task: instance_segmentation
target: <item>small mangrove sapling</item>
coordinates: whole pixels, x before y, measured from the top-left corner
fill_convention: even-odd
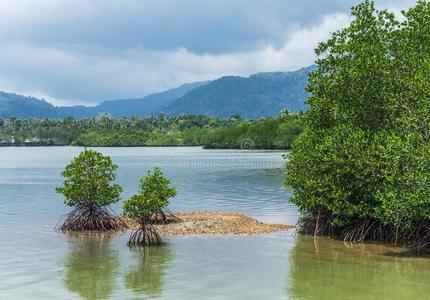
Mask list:
[[[140,182],[140,189],[139,194],[133,196],[124,202],[124,214],[128,217],[138,220],[139,228],[131,234],[128,244],[130,246],[141,246],[160,245],[162,241],[160,236],[151,222],[157,221],[157,216],[160,216],[160,212],[163,212],[163,216],[166,217],[164,211],[169,203],[168,199],[176,195],[176,189],[171,187],[170,186],[170,181],[164,177],[160,168],[156,167],[152,174],[149,170],[146,177],[142,178]]]
[[[56,191],[63,194],[65,198],[65,204],[74,208],[66,217],[57,224],[56,229],[63,231],[88,231],[95,230],[102,231],[123,229],[125,225],[120,219],[116,218],[108,206],[120,200],[121,186],[117,184],[112,184],[116,177],[116,171],[118,166],[112,162],[111,158],[93,150],[85,149],[63,170],[62,175],[65,179],[63,186],[56,188]]]
[[[160,203],[160,208],[152,214],[151,220],[156,223],[160,223],[164,224],[171,220],[178,220],[177,216],[174,215],[167,207],[169,204],[169,198],[176,196],[177,192],[175,188],[170,187],[170,181],[166,178],[164,176],[160,168],[159,167],[155,167],[151,176],[150,170],[146,177],[140,180],[140,192],[142,196],[146,198],[155,197]]]

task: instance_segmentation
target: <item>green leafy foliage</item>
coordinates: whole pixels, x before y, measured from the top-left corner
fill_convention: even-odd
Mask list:
[[[303,134],[295,141],[292,153],[288,156],[286,184],[292,187],[295,193],[290,202],[298,205],[305,216],[324,216],[333,230],[339,232],[366,220],[373,220],[368,224],[377,224],[394,229],[394,234],[389,233],[388,238],[419,236],[422,225],[430,223],[430,183],[428,177],[430,170],[430,87],[428,80],[430,73],[430,2],[420,1],[404,14],[405,20],[399,23],[389,11],[375,9],[374,1],[366,1],[352,9],[353,22],[346,28],[334,33],[329,40],[320,44],[316,51],[320,58],[317,62],[317,70],[311,73],[307,90],[311,95],[307,101],[310,107],[303,119],[305,128]],[[377,232],[370,228],[364,228],[364,234]]]
[[[65,169],[61,174],[66,178],[62,187],[56,187],[56,191],[63,194],[65,198],[65,204],[69,206],[89,205],[106,206],[119,201],[122,188],[117,184],[112,184],[116,177],[116,173],[118,166],[112,162],[111,158],[93,150],[88,149],[84,149]]]
[[[127,217],[142,219],[148,219],[154,214],[168,206],[169,202],[169,198],[174,197],[177,193],[175,188],[170,187],[170,181],[165,178],[160,168],[156,167],[151,175],[151,171],[148,171],[148,175],[140,180],[140,189],[139,194],[133,196],[124,202],[124,213]]]
[[[214,129],[208,129],[199,142],[207,148],[236,148],[259,149],[290,149],[292,143],[299,135],[303,131],[300,119],[300,114],[291,114],[285,113],[275,117],[270,117],[255,121],[241,120],[239,123]],[[252,143],[249,145],[243,145],[247,142]]]
[[[291,72],[280,72],[260,73],[252,75],[248,77],[230,76],[222,77],[207,84],[192,90],[165,108],[165,112],[172,115],[183,114],[201,114],[222,117],[226,117],[234,114],[238,114],[245,118],[254,119],[258,119],[263,117],[276,116],[280,111],[286,107],[291,111],[296,113],[308,109],[304,101],[307,95],[304,89],[305,88],[309,72],[315,68],[312,66]]]
[[[256,148],[266,148],[289,149],[292,141],[299,135],[302,130],[298,114],[282,114],[277,117],[270,117],[265,119],[254,121],[245,120],[237,115],[222,119],[214,117],[191,115],[185,115],[171,118],[161,114],[155,117],[143,118],[136,117],[115,119],[107,115],[103,115],[97,118],[78,120],[68,118],[63,120],[43,119],[22,120],[13,118],[4,120],[0,118],[0,145],[77,145],[89,147],[128,146],[193,146],[202,145],[208,148],[240,148],[243,139],[253,139]]]

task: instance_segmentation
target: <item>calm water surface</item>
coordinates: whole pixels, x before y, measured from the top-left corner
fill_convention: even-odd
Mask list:
[[[392,255],[392,249],[378,245],[350,246],[327,239],[314,240],[307,237],[295,237],[291,231],[254,236],[216,236],[170,237],[164,247],[141,250],[130,250],[126,245],[128,234],[104,235],[100,234],[82,235],[66,235],[55,233],[53,229],[59,217],[69,210],[62,204],[62,197],[52,190],[63,181],[58,172],[82,149],[72,147],[42,148],[0,148],[0,299],[145,299],[150,298],[173,299],[430,299],[429,278],[430,258],[403,258]],[[193,148],[97,148],[102,152],[111,156],[119,166],[118,181],[124,188],[123,198],[136,192],[138,179],[151,167],[159,165],[178,190],[178,196],[172,200],[171,209],[183,211],[204,210],[235,211],[245,213],[265,222],[295,223],[298,216],[297,209],[287,203],[291,192],[282,187],[283,161],[281,152],[205,150]],[[121,203],[114,208],[119,212]]]

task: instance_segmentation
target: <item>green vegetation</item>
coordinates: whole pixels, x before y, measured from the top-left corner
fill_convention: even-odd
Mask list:
[[[286,165],[288,173],[286,183],[294,189],[293,203],[299,206],[302,213],[301,230],[310,233],[338,236],[350,241],[376,240],[407,243],[411,251],[420,252],[430,250],[430,152],[430,86],[428,82],[430,75],[430,2],[419,0],[415,7],[403,13],[405,20],[399,23],[391,12],[375,10],[374,1],[366,1],[352,9],[353,21],[347,28],[334,33],[328,41],[320,44],[315,53],[321,58],[317,62],[317,70],[311,74],[307,91],[312,95],[308,100],[311,109],[303,118],[305,128],[303,133],[294,144]]]
[[[48,116],[52,117],[57,116],[54,114],[56,107],[44,100],[42,100],[29,96],[23,96],[11,93],[0,92],[0,117],[10,117],[14,116],[18,118],[42,118]]]
[[[223,117],[238,114],[247,119],[257,119],[270,116],[275,116],[286,107],[293,112],[299,112],[308,108],[304,101],[307,95],[304,89],[308,79],[308,73],[315,68],[312,66],[292,72],[280,72],[260,73],[252,75],[248,77],[230,76],[225,76],[194,89],[175,101],[163,110],[170,115],[187,114],[199,114]]]
[[[176,189],[171,187],[170,186],[170,181],[164,177],[162,171],[156,167],[152,174],[149,170],[146,177],[141,179],[140,184],[140,189],[139,194],[133,196],[124,202],[124,215],[137,220],[139,224],[139,229],[133,232],[128,243],[129,246],[144,246],[157,245],[161,244],[161,238],[153,226],[154,219],[160,218],[164,222],[168,220],[164,211],[169,203],[168,199],[176,195]]]
[[[251,140],[254,148],[281,149],[289,149],[291,143],[302,130],[299,121],[299,114],[290,114],[283,112],[280,116],[254,121],[249,121],[236,116],[221,119],[213,117],[189,115],[174,117],[168,117],[162,114],[156,117],[142,118],[135,117],[115,119],[106,115],[96,118],[77,120],[69,118],[63,120],[47,119],[39,119],[23,120],[14,118],[10,119],[0,120],[0,146],[17,145],[21,146],[74,145],[90,147],[115,146],[191,146],[202,145],[208,148],[243,148],[243,141]]]
[[[118,166],[112,163],[111,158],[93,150],[84,149],[65,169],[61,174],[65,179],[63,186],[56,188],[56,191],[63,194],[65,198],[65,204],[75,208],[57,225],[61,231],[114,230],[121,228],[125,225],[109,213],[109,205],[119,201],[122,188],[117,184],[110,184],[115,179]]]
[[[304,101],[307,95],[304,90],[309,72],[315,68],[312,66],[291,72],[276,72],[255,74],[248,77],[226,76],[210,82],[197,82],[185,84],[176,88],[145,96],[140,98],[104,101],[98,105],[90,107],[80,105],[68,107],[57,106],[40,99],[10,93],[0,92],[0,118],[9,118],[14,117],[23,119],[36,118],[62,119],[68,117],[79,119],[95,117],[101,114],[109,114],[116,118],[136,116],[145,117],[165,112],[173,116],[185,114],[197,114],[223,117],[238,114],[245,118],[256,119],[269,116],[274,116],[287,106],[293,113],[308,109]]]
[[[292,143],[299,135],[302,131],[302,127],[300,121],[299,114],[289,114],[286,110],[277,117],[270,117],[255,121],[242,120],[232,125],[208,130],[201,138],[200,142],[207,148],[230,148],[253,149],[290,149]]]
[[[122,190],[120,184],[112,184],[116,177],[117,165],[113,164],[111,158],[93,150],[84,149],[65,169],[62,174],[66,179],[62,187],[57,187],[56,191],[63,194],[65,198],[65,204],[75,208],[56,226],[62,231],[97,231],[118,230],[126,227],[122,219],[112,215],[108,206],[119,201]],[[131,234],[128,246],[141,246],[160,245],[162,240],[152,224],[159,222],[164,223],[168,221],[178,219],[166,208],[169,204],[169,198],[176,196],[176,189],[170,186],[170,181],[165,178],[160,168],[155,167],[152,173],[148,171],[147,176],[141,179],[139,193],[123,202],[124,215],[136,220],[140,227]]]

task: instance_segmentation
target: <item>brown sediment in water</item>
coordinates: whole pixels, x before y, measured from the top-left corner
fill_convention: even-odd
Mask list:
[[[174,213],[178,220],[171,219],[165,224],[153,224],[161,235],[184,235],[207,234],[214,234],[233,235],[237,234],[248,235],[267,233],[278,231],[285,231],[293,228],[293,226],[282,224],[271,224],[259,222],[255,219],[245,215],[237,213],[225,212],[189,212],[185,213]],[[138,223],[134,220],[126,217],[120,217],[130,229],[135,229],[138,227]]]

